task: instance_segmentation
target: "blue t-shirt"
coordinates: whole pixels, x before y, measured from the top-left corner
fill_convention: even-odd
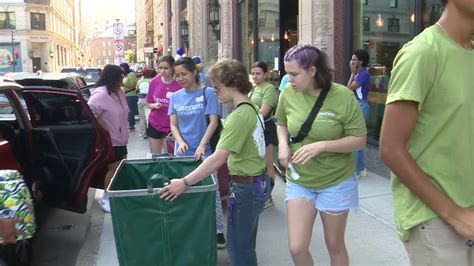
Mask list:
[[[279,85],[279,91],[282,92],[287,84],[288,82],[288,76],[289,78],[288,74],[285,74],[282,78]]]
[[[369,91],[370,85],[370,75],[367,69],[368,68],[363,68],[355,75],[354,80],[356,82],[360,85],[359,86],[354,92],[355,95],[358,100],[362,100],[367,101],[367,96]]]
[[[179,147],[177,142],[175,143],[174,152],[176,156],[193,156],[198,146],[208,127],[206,116],[211,114],[220,116],[220,107],[216,96],[211,88],[206,88],[205,94],[206,100],[205,102],[202,88],[195,90],[188,90],[184,88],[172,94],[170,101],[168,112],[168,115],[177,115],[178,126],[180,134],[189,147],[188,151],[179,155],[175,153]],[[212,153],[210,145],[208,144],[205,152],[205,156],[211,155]]]

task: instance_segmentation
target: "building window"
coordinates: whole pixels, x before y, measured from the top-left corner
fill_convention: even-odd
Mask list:
[[[421,12],[415,9],[415,0],[385,1],[353,1],[362,4],[354,5],[353,14],[353,19],[354,30],[351,34],[353,49],[365,49],[370,55],[368,68],[370,76],[370,83],[368,99],[370,108],[370,115],[367,121],[368,141],[378,141],[380,132],[386,99],[388,84],[390,80],[390,72],[392,68],[393,61],[400,48],[409,41],[416,35],[414,24],[411,20],[410,15],[424,17]],[[438,2],[435,0],[429,1],[419,1],[422,2]]]
[[[388,18],[388,32],[400,32],[400,28],[399,19],[397,18]]]
[[[31,13],[31,29],[34,30],[46,30],[45,21],[45,14],[41,13]]]
[[[261,27],[266,27],[267,13],[268,12],[260,12],[259,17],[258,15],[259,19],[258,26]]]
[[[370,31],[370,17],[366,16],[364,16],[363,19],[363,31],[366,32]]]
[[[104,41],[102,41],[102,47],[106,47],[106,42]]]
[[[13,12],[0,12],[0,29],[14,29],[16,28],[15,17],[15,13]]]

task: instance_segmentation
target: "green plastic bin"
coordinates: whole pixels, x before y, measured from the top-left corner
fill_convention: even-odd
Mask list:
[[[125,160],[121,162],[108,188],[111,210],[111,215],[118,258],[120,265],[213,265],[217,264],[215,202],[216,184],[212,175],[196,184],[187,188],[185,192],[173,201],[166,201],[159,198],[158,189],[164,185],[166,179],[159,179],[149,182],[152,176],[164,177],[170,179],[183,177],[195,169],[203,161],[196,161],[191,157],[168,157],[164,158]],[[149,183],[154,185],[149,189]]]

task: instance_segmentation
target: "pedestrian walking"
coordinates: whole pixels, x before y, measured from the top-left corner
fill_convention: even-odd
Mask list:
[[[212,155],[210,140],[217,127],[220,116],[220,108],[216,97],[211,88],[202,88],[199,83],[199,74],[195,64],[191,58],[187,57],[182,57],[175,62],[174,66],[175,76],[182,89],[171,95],[169,110],[171,131],[175,140],[174,154],[177,156],[194,156],[195,160]],[[216,193],[216,211],[217,243],[219,248],[225,248],[224,228],[222,208],[222,202],[219,193]]]
[[[333,83],[331,70],[326,54],[312,45],[297,45],[289,49],[284,57],[285,69],[289,76],[289,86],[281,93],[276,112],[278,122],[279,160],[283,166],[287,168],[286,199],[288,214],[288,242],[294,265],[312,265],[313,261],[309,248],[315,219],[318,213],[321,215],[326,245],[331,259],[331,265],[349,265],[349,260],[344,239],[345,229],[349,210],[358,208],[358,194],[357,179],[355,175],[355,164],[352,152],[365,146],[366,138],[366,129],[362,113],[352,92],[342,85]]]
[[[169,185],[160,190],[161,197],[171,201],[179,196],[188,186],[196,183],[213,173],[227,161],[231,179],[230,190],[231,194],[227,200],[228,204],[228,221],[227,226],[228,250],[232,266],[252,266],[257,265],[257,258],[255,250],[259,215],[263,210],[263,206],[270,192],[270,180],[265,171],[265,147],[263,131],[263,119],[256,106],[252,104],[248,96],[252,88],[246,69],[241,63],[235,60],[223,60],[212,66],[208,72],[209,79],[214,86],[214,90],[220,102],[232,104],[235,109],[225,120],[225,125],[218,143],[216,151],[209,157],[193,172],[181,179],[173,179]],[[182,70],[176,70],[177,74]]]
[[[194,63],[195,63],[198,70],[200,83],[202,87],[210,87],[212,86],[206,76],[206,70],[204,67],[200,56],[192,56],[192,59]]]
[[[127,147],[129,134],[127,128],[128,124],[127,119],[129,111],[124,91],[121,89],[124,73],[121,68],[115,65],[106,65],[101,72],[99,79],[95,85],[96,87],[89,99],[88,104],[101,126],[109,132],[114,152],[114,156],[112,160],[108,162],[108,169],[104,181],[104,190],[106,190],[121,160],[127,158]],[[105,191],[100,201],[101,206],[104,212],[110,212],[110,206],[107,192]]]
[[[142,140],[148,138],[146,133],[148,116],[147,118],[145,108],[147,108],[148,104],[146,100],[149,89],[149,84],[152,78],[156,76],[156,72],[152,69],[145,68],[143,71],[143,75],[141,79],[137,83],[137,88],[139,92],[138,97],[138,103],[139,125],[139,136]]]
[[[392,185],[396,230],[407,251],[412,265],[474,265],[474,250],[471,243],[474,238],[474,160],[472,155],[474,144],[471,140],[474,134],[473,122],[474,112],[472,105],[474,98],[473,92],[474,76],[474,6],[472,1],[452,0],[442,1],[444,10],[439,20],[405,45],[397,54],[393,66],[380,138],[380,154],[382,159],[392,171]]]
[[[130,131],[135,131],[135,115],[138,115],[138,108],[137,104],[138,100],[137,85],[138,80],[136,76],[136,73],[132,71],[127,63],[121,63],[120,66],[124,73],[123,88],[126,94],[127,104],[129,108],[128,121],[129,124],[128,129]]]
[[[368,98],[367,98],[370,87],[370,75],[367,68],[369,60],[369,54],[365,50],[359,49],[353,52],[349,65],[351,73],[349,80],[347,85],[350,90],[354,91],[354,94],[358,102],[364,116],[365,122],[367,123],[370,113],[370,107],[368,103]],[[359,178],[367,175],[367,171],[365,165],[364,150],[353,151],[356,159],[356,173]]]
[[[277,104],[278,98],[277,92],[274,86],[267,81],[268,65],[263,62],[258,61],[252,64],[251,73],[255,85],[250,94],[251,101],[259,107],[259,111],[263,116],[265,129],[264,131],[266,147],[266,151],[265,155],[266,159],[266,168],[267,174],[271,179],[272,191],[275,183],[275,170],[273,166],[273,162],[275,146],[277,146],[278,142],[275,123],[273,120],[273,114]],[[267,208],[273,206],[274,204],[272,197],[270,196],[264,207]]]
[[[158,61],[158,69],[159,75],[150,81],[149,91],[146,100],[151,111],[149,117],[149,121],[147,131],[147,136],[149,137],[150,151],[153,154],[161,154],[167,152],[166,137],[170,132],[170,119],[168,113],[170,99],[172,94],[182,88],[177,81],[173,78],[174,72],[173,65],[175,61],[173,57],[169,55],[161,57]]]

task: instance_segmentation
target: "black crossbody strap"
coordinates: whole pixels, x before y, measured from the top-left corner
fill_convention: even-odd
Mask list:
[[[207,102],[205,93],[206,89],[206,87],[204,87],[203,90],[203,94],[205,106],[207,106]]]
[[[290,142],[293,143],[297,143],[302,141],[308,134],[311,129],[313,123],[319,111],[322,106],[325,99],[328,93],[329,89],[331,85],[330,85],[328,89],[323,89],[319,95],[305,122],[303,123],[296,137],[291,136],[290,138]]]
[[[265,129],[265,127],[263,123],[260,118],[260,114],[252,104],[248,102],[243,102],[239,103],[236,107],[236,110],[239,106],[244,105],[248,105],[252,107],[256,113],[257,114],[257,118],[259,121],[261,125],[263,130]]]

